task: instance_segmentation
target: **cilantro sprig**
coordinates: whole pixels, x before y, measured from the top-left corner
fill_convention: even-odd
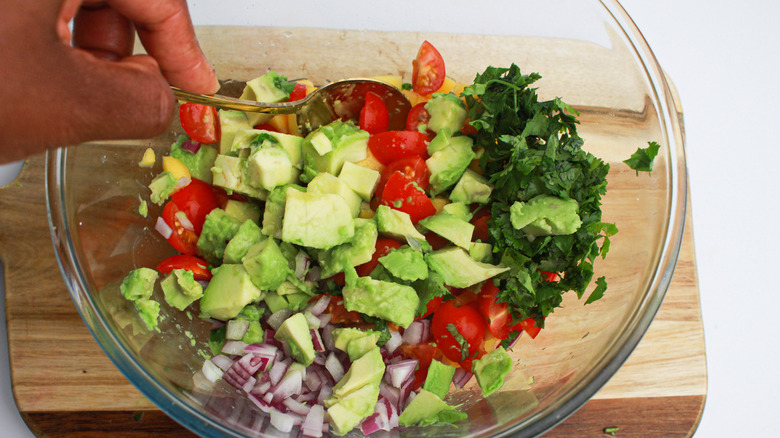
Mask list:
[[[641,171],[651,172],[653,168],[654,160],[658,153],[661,146],[656,142],[650,141],[647,148],[639,148],[633,153],[629,159],[622,161],[631,168],[636,171],[637,175]]]
[[[577,132],[578,112],[558,98],[539,102],[536,89],[531,87],[541,76],[535,72],[524,76],[515,64],[507,68],[490,67],[476,77],[473,85],[466,88],[462,95],[466,98],[471,124],[476,130],[474,147],[483,149],[480,165],[495,187],[491,195],[491,218],[488,223],[490,238],[498,261],[512,269],[500,276],[500,301],[508,303],[513,314],[518,318],[533,317],[541,328],[546,316],[561,304],[563,292],[574,290],[581,299],[592,280],[594,260],[607,254],[611,236],[617,232],[616,225],[601,222],[601,198],[606,192],[609,165],[581,148],[584,142]],[[578,201],[582,226],[571,235],[530,237],[511,225],[509,207],[516,201],[525,202],[538,195],[550,195]],[[605,278],[601,277],[585,303],[590,303],[602,297],[607,287]],[[559,281],[550,282],[543,279],[539,270],[564,273]]]

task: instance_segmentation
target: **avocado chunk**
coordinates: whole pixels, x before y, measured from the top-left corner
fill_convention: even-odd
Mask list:
[[[393,209],[385,205],[381,205],[377,207],[375,217],[379,233],[388,237],[404,242],[410,237],[415,239],[422,243],[426,242],[425,237],[414,226],[408,213],[398,210]]]
[[[450,198],[453,202],[462,202],[466,204],[476,203],[483,204],[488,204],[493,188],[485,177],[470,169],[466,169],[461,177],[451,191]]]
[[[430,116],[427,126],[433,132],[438,132],[443,129],[448,129],[452,132],[457,132],[463,127],[467,114],[465,103],[453,93],[437,93],[424,105]]]
[[[428,150],[430,157],[425,161],[430,173],[429,179],[433,195],[441,193],[456,183],[460,178],[476,155],[473,150],[473,142],[468,136],[452,136],[452,132],[448,129],[441,129],[437,135],[428,145]]]
[[[351,121],[347,122],[337,120],[326,125],[320,127],[306,136],[302,143],[303,171],[301,178],[302,182],[307,182],[323,171],[335,175],[339,174],[345,162],[358,162],[364,160],[367,156],[367,148],[369,133],[362,130]]]
[[[450,386],[456,370],[454,367],[443,363],[437,360],[432,360],[424,383],[422,388],[432,393],[441,399],[443,399],[449,392]]]
[[[212,265],[219,265],[222,261],[225,249],[228,243],[237,233],[241,224],[238,220],[226,214],[222,209],[216,208],[207,214],[197,245],[198,252]]]
[[[380,180],[381,174],[376,170],[365,167],[346,161],[337,177],[345,183],[366,202],[370,202],[375,192]]]
[[[267,238],[252,246],[247,252],[242,261],[243,265],[250,277],[252,282],[261,290],[270,291],[275,291],[285,280],[291,272],[288,261],[284,256],[274,238]]]
[[[239,98],[259,102],[276,103],[288,100],[291,92],[294,87],[294,83],[288,82],[286,76],[277,73],[273,71],[269,71],[268,73],[247,82],[242,94]],[[269,120],[272,116],[268,114],[252,112],[246,114],[250,125],[254,126]]]
[[[475,226],[467,221],[459,217],[443,211],[435,215],[422,219],[419,223],[425,228],[443,237],[458,246],[465,249],[469,249],[473,233]]]
[[[504,383],[505,376],[511,371],[513,363],[512,359],[503,347],[499,346],[497,349],[485,355],[481,358],[473,361],[472,368],[484,396],[488,396],[502,387]]]
[[[360,389],[367,386],[375,386],[378,388],[385,370],[385,365],[378,347],[374,347],[359,358],[353,361],[349,369],[342,378],[333,388],[333,395],[329,398],[325,400],[326,407],[330,407]]]
[[[220,127],[220,137],[219,154],[226,154],[231,151],[234,139],[236,134],[239,130],[252,128],[247,117],[247,114],[241,111],[220,109],[218,112]]]
[[[343,181],[334,175],[327,173],[320,173],[313,178],[308,184],[307,189],[307,193],[320,194],[334,194],[343,198],[349,206],[353,217],[358,217],[360,212],[362,201],[361,197]]]
[[[120,292],[127,300],[134,301],[140,299],[146,299],[150,298],[153,292],[155,283],[158,277],[157,271],[143,267],[132,270],[123,280],[120,286]]]
[[[287,152],[278,147],[263,147],[253,151],[247,159],[247,167],[246,172],[247,184],[267,190],[271,190],[276,187],[294,183],[298,180],[299,171],[293,165]]]
[[[263,213],[262,226],[263,235],[281,238],[281,234],[286,200],[286,195],[288,188],[303,192],[307,189],[294,184],[274,188],[269,194],[265,204],[265,209]]]
[[[379,394],[379,382],[375,384],[364,385],[357,390],[342,398],[336,399],[339,401],[327,408],[327,417],[335,435],[344,435],[349,432],[357,426],[366,418],[372,415],[378,400]],[[382,370],[384,370],[384,364],[382,364]]]
[[[489,263],[492,259],[493,255],[492,250],[492,245],[488,243],[478,242],[471,242],[469,249],[469,256],[476,261],[485,263]]]
[[[377,259],[394,277],[407,281],[425,280],[428,276],[428,267],[422,253],[406,245],[399,248],[394,249],[384,256]]]
[[[232,199],[228,199],[224,208],[225,213],[238,220],[242,223],[247,220],[250,220],[258,224],[260,223],[261,214],[262,210],[259,206],[251,202],[244,202]]]
[[[134,301],[134,306],[138,312],[138,314],[143,321],[148,330],[152,330],[156,328],[158,324],[160,311],[160,305],[158,302],[151,299],[141,298]]]
[[[354,311],[391,321],[406,329],[414,318],[419,302],[419,298],[414,288],[401,284],[373,279],[369,277],[359,277],[354,280],[351,285],[349,280],[343,290],[344,306],[349,311]]]
[[[306,193],[288,189],[286,196],[285,209],[282,226],[282,241],[318,249],[328,249],[341,244],[352,238],[354,234],[355,222],[347,202],[341,197],[333,194],[318,194]]]
[[[351,361],[355,361],[369,351],[376,347],[380,336],[380,332],[372,330],[365,331],[355,328],[338,328],[333,330],[333,335],[335,347],[347,353]]]
[[[243,266],[239,264],[225,264],[212,270],[213,275],[200,300],[201,318],[214,318],[225,321],[235,318],[246,305],[260,300],[263,296],[263,292],[253,284],[249,275]]]
[[[312,336],[305,316],[301,313],[295,313],[284,321],[274,335],[275,339],[287,343],[296,361],[306,366],[311,365],[313,362],[316,354],[314,350]]]
[[[151,201],[158,205],[162,205],[169,196],[173,193],[174,189],[178,182],[178,181],[170,171],[164,171],[159,174],[150,182],[149,187],[151,191],[150,198]]]
[[[197,152],[194,153],[182,148],[185,141],[190,140],[185,136],[181,136],[171,145],[170,156],[175,158],[182,162],[188,169],[192,177],[201,180],[210,184],[212,183],[212,174],[211,170],[218,154],[216,149],[208,145],[201,144]]]
[[[468,205],[467,205],[462,202],[450,202],[442,207],[442,211],[453,215],[462,219],[466,221],[470,221],[473,215]]]
[[[374,220],[370,219],[361,219],[355,219],[355,232],[352,238],[346,242],[320,254],[319,261],[321,268],[321,278],[328,278],[344,270],[345,264],[353,267],[370,261],[376,249],[376,243],[378,236],[377,226]]]
[[[249,325],[245,334],[241,339],[241,341],[248,344],[261,343],[265,341],[264,332],[260,324],[260,319],[264,313],[264,309],[253,304],[249,304],[242,309],[238,316],[233,319],[237,320],[248,321]]]
[[[215,158],[214,167],[211,169],[213,177],[212,183],[229,191],[240,193],[257,199],[264,200],[266,199],[268,192],[261,188],[252,187],[246,183],[246,160],[242,158],[220,154]]]
[[[169,305],[180,310],[184,310],[193,302],[201,298],[203,294],[203,289],[201,285],[195,281],[192,271],[181,269],[173,269],[171,273],[160,283],[164,294],[164,298]]]
[[[453,287],[462,288],[469,287],[507,271],[510,269],[509,267],[497,266],[485,263],[478,262],[471,258],[467,252],[461,248],[455,247],[451,247],[430,253],[425,256],[426,261],[430,269],[438,273],[442,278],[445,284]]]
[[[399,417],[399,424],[406,427],[415,426],[424,426],[442,422],[454,422],[464,419],[468,417],[466,413],[457,411],[455,408],[449,405],[436,395],[422,388],[418,395],[408,404]]]
[[[233,264],[237,263],[241,263],[242,258],[246,255],[249,249],[254,245],[265,239],[265,237],[261,232],[261,228],[253,221],[247,218],[239,227],[236,233],[228,242],[224,250],[223,263]]]
[[[526,202],[515,201],[510,207],[510,220],[514,228],[533,236],[563,235],[572,234],[578,230],[582,223],[578,213],[578,202],[573,199],[562,199],[554,196],[544,195],[539,195]]]
[[[278,147],[285,151],[288,155],[290,161],[296,169],[301,169],[302,165],[302,160],[301,149],[303,141],[302,137],[295,135],[280,133],[266,130],[248,129],[242,129],[237,131],[230,149],[231,154],[236,154],[240,156],[248,156],[253,150],[263,148]]]

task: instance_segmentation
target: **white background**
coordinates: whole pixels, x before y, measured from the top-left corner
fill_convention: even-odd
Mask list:
[[[693,204],[693,224],[705,333],[709,382],[706,406],[696,437],[776,436],[780,423],[776,395],[780,389],[780,343],[775,337],[780,331],[780,286],[774,276],[778,269],[775,256],[780,244],[780,198],[777,181],[780,150],[777,131],[780,96],[780,25],[780,2],[751,0],[737,2],[721,0],[623,0],[623,5],[635,21],[679,91],[685,115],[688,164]],[[18,415],[11,395],[4,320],[0,326],[0,421],[3,437],[27,437],[32,436]],[[225,2],[199,0],[190,2],[194,18],[200,23],[236,19],[225,14]],[[289,11],[274,16],[295,25],[297,2],[256,2],[245,0],[231,2],[238,17],[255,5]],[[0,184],[9,180],[18,166],[0,167]],[[411,15],[399,5],[399,18]],[[484,2],[465,1],[476,9]],[[328,17],[319,17],[326,24]]]

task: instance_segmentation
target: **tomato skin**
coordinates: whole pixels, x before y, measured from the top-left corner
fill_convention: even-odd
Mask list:
[[[184,254],[180,254],[166,258],[157,266],[157,270],[162,273],[169,273],[176,269],[184,269],[192,272],[195,280],[204,281],[209,281],[212,277],[212,273],[208,268],[208,264],[198,257]]]
[[[450,243],[448,239],[444,238],[433,232],[428,232],[424,234],[426,241],[430,244],[433,251],[436,251],[445,247],[449,245]]]
[[[534,340],[541,330],[536,324],[534,318],[527,318],[516,325],[515,327],[522,329],[525,332]]]
[[[451,299],[443,302],[433,314],[431,329],[437,345],[445,356],[452,361],[459,363],[470,372],[473,359],[481,357],[484,352],[483,345],[485,330],[484,319],[478,310],[472,305],[464,305],[457,308]],[[468,344],[468,354],[466,358],[462,358],[461,346],[447,328],[450,324],[454,326],[457,331],[465,340]]]
[[[385,104],[380,97],[373,93],[367,92],[365,96],[365,103],[359,114],[359,124],[360,128],[372,134],[376,134],[387,131],[389,124],[389,114]]]
[[[169,201],[163,208],[162,218],[173,231],[168,241],[173,247],[181,253],[189,255],[197,255],[197,246],[198,236],[194,231],[188,230],[183,227],[175,216],[177,212],[181,211],[173,201]]]
[[[430,198],[422,191],[417,188],[412,179],[397,170],[388,180],[382,192],[380,204],[408,213],[413,223],[415,223],[424,218],[435,214],[436,210]]]
[[[542,274],[542,280],[552,282],[557,281],[558,277],[558,273],[545,271],[540,270],[539,272]]]
[[[343,297],[325,294],[322,294],[330,297],[330,301],[325,312],[331,314],[331,323],[336,324],[358,324],[363,323],[362,317],[356,311],[347,311],[344,305]],[[323,295],[316,295],[308,302],[313,302],[320,298]]]
[[[517,329],[508,325],[511,323],[512,318],[506,303],[501,303],[497,302],[499,290],[490,279],[484,282],[480,290],[477,301],[480,312],[486,319],[488,324],[487,326],[490,332],[495,338],[503,340],[507,338],[510,332]]]
[[[377,239],[376,245],[376,249],[370,261],[360,265],[355,268],[358,276],[368,276],[376,267],[379,263],[378,259],[386,255],[391,251],[402,246],[403,244],[394,239],[381,237]]]
[[[394,161],[385,167],[381,174],[379,185],[380,191],[384,188],[391,176],[397,171],[402,173],[410,178],[423,190],[427,189],[429,185],[430,172],[423,158],[419,156],[411,156]]]
[[[418,51],[416,58],[413,60],[412,87],[413,91],[423,95],[428,95],[438,90],[443,85],[446,74],[444,61],[441,55],[438,51],[431,43],[426,40],[422,44]]]
[[[426,108],[425,109],[426,102],[421,102],[412,107],[407,117],[406,128],[409,131],[419,131],[419,125],[427,125],[430,120],[430,114]],[[436,134],[432,131],[426,128],[426,134],[429,139],[432,139]]]
[[[484,242],[489,242],[490,235],[489,234],[488,222],[490,218],[490,213],[487,214],[473,217],[470,223],[474,225],[473,239],[478,240]]]
[[[428,370],[433,359],[439,352],[437,347],[428,343],[422,343],[424,344],[410,345],[403,344],[399,348],[400,352],[405,356],[419,361],[418,366],[414,373],[414,382],[412,386],[413,391],[419,389],[423,384],[427,376]]]
[[[175,192],[171,196],[171,201],[177,206],[179,210],[184,212],[189,220],[192,222],[195,234],[200,235],[207,214],[209,213],[220,205],[217,197],[209,184],[197,179],[193,178],[190,183]]]
[[[421,316],[414,318],[417,320],[423,319],[431,315],[435,311],[436,311],[441,304],[443,300],[443,296],[435,297],[428,302],[426,306],[426,312]]]
[[[307,88],[305,84],[301,83],[296,83],[291,93],[288,101],[295,101],[303,99],[307,94]]]
[[[416,156],[427,157],[427,153],[428,137],[424,134],[417,131],[386,131],[370,136],[368,142],[368,146],[375,158],[381,163],[386,166],[399,159],[411,156]]]
[[[180,105],[179,110],[179,115],[181,124],[186,133],[195,141],[200,143],[211,144],[219,141],[221,132],[217,110],[213,107],[196,103],[188,102]]]

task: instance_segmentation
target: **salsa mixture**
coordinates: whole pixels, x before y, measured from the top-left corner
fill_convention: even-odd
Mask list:
[[[398,76],[377,77],[402,89],[412,104],[405,131],[388,131],[388,112],[381,98],[368,92],[358,121],[334,121],[301,137],[294,115],[267,115],[221,110],[189,102],[180,105],[180,120],[185,132],[162,159],[162,170],[150,184],[149,201],[163,207],[155,229],[180,253],[152,267],[137,268],[126,277],[120,290],[135,306],[151,331],[157,327],[161,305],[192,312],[212,322],[210,355],[194,378],[197,385],[229,385],[246,395],[269,420],[265,425],[286,433],[298,426],[304,436],[343,435],[357,427],[364,434],[401,427],[457,422],[467,415],[445,401],[448,393],[475,378],[485,397],[501,388],[513,362],[507,352],[522,333],[535,338],[567,290],[583,297],[593,281],[593,262],[607,253],[615,225],[601,222],[600,199],[606,192],[607,163],[584,151],[576,129],[578,113],[559,99],[539,102],[533,85],[539,74],[523,75],[518,66],[485,69],[471,84],[460,84],[447,77],[442,55],[426,40],[415,57],[410,84]],[[300,100],[316,88],[306,80],[291,82],[274,71],[248,82],[242,98],[272,102]],[[602,276],[586,298],[586,304],[601,298],[607,286]],[[139,165],[152,167],[157,159],[150,148]],[[149,210],[145,198],[139,211],[146,216]],[[151,297],[158,285],[164,300]]]

